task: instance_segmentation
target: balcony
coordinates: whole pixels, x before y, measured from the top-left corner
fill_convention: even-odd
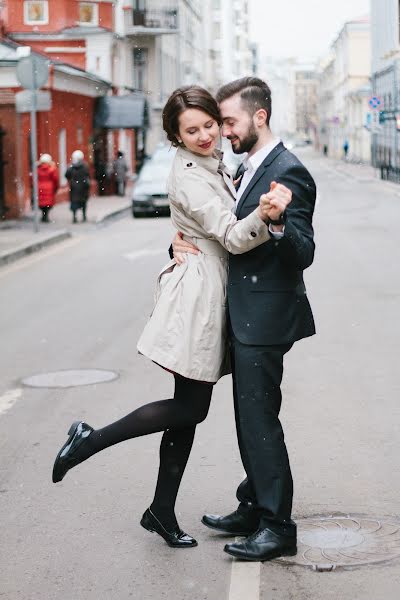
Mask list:
[[[172,8],[168,9],[145,9],[141,10],[135,9],[126,11],[125,16],[125,36],[153,36],[169,34],[173,34],[178,32],[178,12],[177,8]]]

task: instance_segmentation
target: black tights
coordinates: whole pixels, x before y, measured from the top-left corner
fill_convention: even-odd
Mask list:
[[[150,508],[169,530],[177,526],[174,508],[177,495],[182,477],[190,454],[197,424],[203,421],[207,416],[211,399],[213,384],[204,383],[175,375],[175,383],[174,398],[153,402],[142,406],[119,420],[103,428],[93,431],[88,439],[91,455],[122,441],[158,432],[164,431],[160,447],[160,462],[158,478],[154,499]]]

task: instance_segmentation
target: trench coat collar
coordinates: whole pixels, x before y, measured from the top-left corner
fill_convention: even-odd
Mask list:
[[[223,171],[229,173],[226,168],[222,161],[223,153],[218,150],[215,151],[213,156],[203,156],[193,153],[185,148],[179,147],[176,153],[180,156],[186,161],[194,163],[204,168],[214,174]]]

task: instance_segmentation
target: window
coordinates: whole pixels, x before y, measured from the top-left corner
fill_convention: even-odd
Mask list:
[[[221,26],[219,22],[215,22],[214,21],[213,26],[214,31],[213,31],[215,40],[216,39],[220,39],[221,37]]]
[[[47,24],[49,20],[48,9],[48,1],[46,0],[37,1],[31,0],[26,0],[24,3],[24,23],[30,25],[40,25]]]
[[[98,26],[98,4],[93,2],[79,2],[79,17],[78,21],[81,26]]]
[[[134,88],[141,91],[147,91],[147,79],[148,57],[148,48],[135,48],[133,53],[134,63]]]

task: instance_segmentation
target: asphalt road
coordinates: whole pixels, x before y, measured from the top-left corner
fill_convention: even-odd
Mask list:
[[[397,600],[400,594],[400,560],[321,574],[302,567],[270,563],[250,565],[233,561],[221,551],[226,540],[206,530],[199,521],[204,512],[227,512],[235,507],[234,490],[243,475],[235,438],[229,377],[218,383],[208,419],[200,427],[176,508],[181,526],[197,538],[200,547],[177,552],[139,526],[140,517],[151,501],[157,472],[159,434],[130,441],[99,454],[70,472],[60,485],[51,484],[51,466],[71,422],[78,417],[98,428],[146,402],[170,396],[172,378],[136,352],[136,341],[152,308],[154,279],[167,258],[166,251],[173,233],[169,219],[124,219],[102,228],[85,229],[80,236],[0,270],[0,512],[1,516],[0,597],[9,600],[161,600],[321,600],[332,597],[347,600]],[[319,200],[315,217],[317,256],[306,277],[319,335],[297,344],[289,354],[286,365],[282,414],[295,482],[294,518],[300,519],[320,515],[362,515],[397,520],[399,511],[400,471],[398,344],[400,329],[399,235],[400,197],[393,187],[357,175],[357,170],[339,173],[332,164],[307,152],[303,157],[318,182]],[[28,376],[67,369],[108,369],[119,375],[110,383],[54,389],[25,387],[21,381]]]

